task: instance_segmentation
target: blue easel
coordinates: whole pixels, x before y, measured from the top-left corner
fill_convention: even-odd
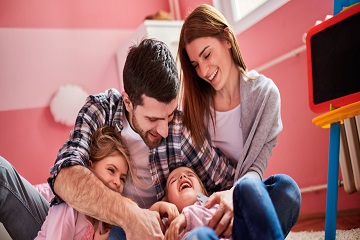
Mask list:
[[[329,144],[328,167],[328,183],[326,199],[326,206],[325,229],[325,240],[334,240],[336,236],[337,200],[338,202],[338,182],[339,164],[340,142],[340,125],[343,120],[349,118],[356,116],[360,114],[360,102],[356,102],[337,109],[336,110],[330,109],[330,112],[324,114],[313,119],[313,123],[318,126],[323,127],[330,127],[330,140]],[[334,7],[333,14],[335,15],[342,11],[344,7],[348,7],[356,3],[360,2],[359,0],[334,0]]]
[[[359,101],[334,110],[328,112],[313,119],[313,123],[317,126],[327,128],[330,124],[330,141],[329,145],[328,168],[328,183],[326,199],[326,206],[325,229],[325,240],[334,240],[336,235],[336,223],[337,211],[338,189],[339,156],[340,146],[340,125],[342,121],[348,118],[351,118],[355,116],[360,115],[360,101]]]

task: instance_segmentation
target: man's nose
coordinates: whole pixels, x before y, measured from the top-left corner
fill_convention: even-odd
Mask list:
[[[157,131],[163,138],[166,138],[168,135],[168,122],[166,121],[161,121],[158,126]]]

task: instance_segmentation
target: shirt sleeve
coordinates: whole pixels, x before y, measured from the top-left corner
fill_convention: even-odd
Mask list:
[[[277,144],[277,138],[282,130],[282,124],[280,111],[281,107],[280,91],[272,80],[262,75],[258,75],[258,80],[241,81],[242,111],[242,116],[246,116],[241,122],[244,131],[245,141],[242,155],[238,165],[235,176],[235,180],[242,177],[249,172],[256,172],[259,176],[262,179],[270,157],[272,154],[272,150]]]
[[[50,177],[48,178],[48,182],[55,195],[55,197],[52,204],[57,204],[63,202],[61,198],[57,196],[54,190],[54,183],[56,177],[62,168],[77,165],[88,166],[89,156],[89,146],[91,137],[96,129],[104,125],[113,125],[112,120],[116,114],[117,106],[119,104],[120,94],[115,90],[110,89],[104,93],[96,95],[92,95],[87,98],[86,102],[79,112],[75,124],[74,129],[70,134],[69,138],[59,150],[54,166],[50,169]]]

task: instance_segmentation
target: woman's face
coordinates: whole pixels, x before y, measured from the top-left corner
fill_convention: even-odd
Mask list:
[[[221,41],[214,37],[202,37],[194,40],[190,43],[186,45],[186,51],[193,66],[196,70],[198,76],[212,85],[215,90],[221,90],[224,86],[229,78],[230,70],[233,64],[234,64],[232,58],[230,50],[232,45],[227,41]]]
[[[116,192],[122,193],[123,191],[124,184],[127,178],[128,166],[127,162],[124,157],[117,153],[104,158],[101,160],[95,162],[91,161],[90,162],[91,167],[95,175],[107,186],[111,189]]]
[[[166,186],[167,188],[167,196],[169,202],[175,204],[180,213],[184,207],[191,205],[195,203],[197,199],[197,193],[203,193],[203,189],[196,174],[195,174],[193,170],[187,167],[178,167],[170,173],[169,177],[168,177]]]

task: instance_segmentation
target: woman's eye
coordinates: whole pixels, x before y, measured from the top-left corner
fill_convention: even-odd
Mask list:
[[[107,170],[112,173],[116,172],[115,171],[114,169],[110,168]]]
[[[126,180],[126,178],[125,177],[121,177],[120,179],[124,184]]]
[[[211,54],[211,52],[209,52],[206,56],[205,54],[205,59],[209,58],[209,57]]]

